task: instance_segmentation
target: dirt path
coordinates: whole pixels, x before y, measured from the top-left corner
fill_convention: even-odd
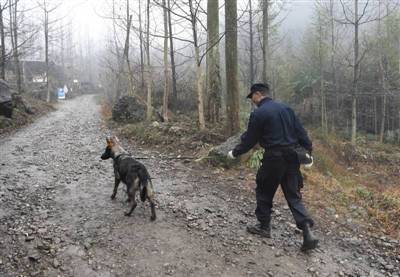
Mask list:
[[[302,236],[296,231],[285,204],[278,203],[275,211],[273,239],[263,239],[245,233],[245,225],[253,221],[254,199],[253,193],[240,186],[244,180],[223,179],[216,171],[212,172],[197,165],[165,159],[159,153],[126,146],[134,155],[150,157],[142,162],[149,168],[157,193],[158,219],[151,223],[149,206],[140,203],[130,219],[122,215],[128,208],[123,185],[119,190],[116,200],[110,200],[113,184],[112,162],[99,160],[105,144],[104,140],[107,132],[102,129],[99,109],[91,95],[61,103],[58,110],[11,136],[0,139],[0,276],[240,276],[397,276],[399,271],[394,259],[386,259],[383,253],[377,253],[373,246],[369,246],[367,239],[339,234],[316,232],[321,239],[321,247],[312,253],[304,254],[299,251]]]

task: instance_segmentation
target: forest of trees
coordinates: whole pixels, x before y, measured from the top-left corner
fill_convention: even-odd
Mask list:
[[[185,114],[196,120],[200,130],[209,129],[216,125],[224,125],[226,134],[235,134],[243,127],[252,108],[245,98],[251,84],[255,82],[269,82],[274,98],[290,103],[306,124],[321,129],[322,133],[336,132],[355,144],[361,135],[382,141],[400,143],[400,8],[398,0],[315,0],[312,17],[305,19],[309,24],[301,35],[295,36],[281,27],[288,18],[292,1],[277,0],[101,0],[96,11],[105,23],[101,44],[94,48],[90,37],[77,37],[77,26],[59,11],[62,7],[62,1],[39,0],[33,7],[27,0],[0,0],[1,57],[0,62],[2,78],[7,79],[5,69],[9,63],[15,68],[16,78],[8,78],[19,93],[30,93],[21,77],[20,61],[40,57],[48,65],[51,60],[63,68],[65,83],[78,76],[104,88],[110,101],[114,101],[123,95],[135,95],[146,107],[149,122],[157,109],[166,121],[177,119],[174,115]],[[48,97],[50,101],[50,87],[47,83]]]
[[[90,37],[83,38],[73,23],[72,17],[68,16],[73,9],[64,7],[65,1],[57,0],[42,0],[38,1],[18,0],[0,0],[0,39],[1,43],[0,56],[0,66],[1,78],[8,82],[15,92],[21,94],[29,94],[39,88],[44,90],[44,97],[47,102],[54,101],[56,88],[74,80],[78,76],[83,76],[84,80],[93,79],[93,65],[91,61],[95,53],[91,53]],[[42,73],[43,81],[36,84],[26,77],[36,73]]]

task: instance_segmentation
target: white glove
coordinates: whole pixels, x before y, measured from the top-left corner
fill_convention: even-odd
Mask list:
[[[311,155],[310,159],[311,157],[311,162],[307,164],[304,165],[304,167],[308,169],[312,167],[313,163],[313,158]]]
[[[229,151],[229,153],[227,155],[229,159],[235,159],[234,155],[233,154],[233,150]]]

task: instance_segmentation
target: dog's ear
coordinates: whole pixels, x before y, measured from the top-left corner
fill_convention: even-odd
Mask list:
[[[108,147],[112,147],[114,145],[112,137],[107,137],[106,139],[107,145]]]

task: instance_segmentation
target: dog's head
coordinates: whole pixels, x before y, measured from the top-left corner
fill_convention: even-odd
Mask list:
[[[119,144],[119,141],[117,137],[107,137],[106,139],[107,145],[104,152],[101,156],[101,159],[104,160],[114,157],[116,152],[121,148]]]

